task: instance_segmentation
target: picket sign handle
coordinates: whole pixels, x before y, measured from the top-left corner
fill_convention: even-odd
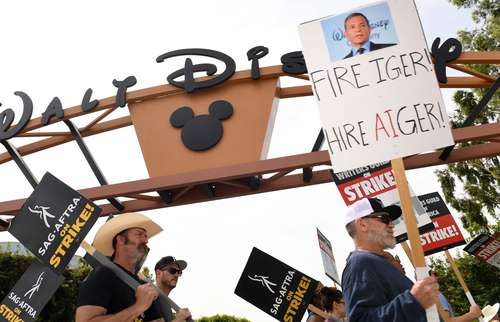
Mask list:
[[[415,267],[411,253],[411,250],[409,246],[407,241],[404,241],[400,243],[401,246],[405,252],[413,267]]]
[[[89,244],[84,240],[81,243],[80,247],[82,247],[85,251],[91,255],[95,255],[94,254],[96,250],[96,249]]]
[[[465,282],[462,275],[455,262],[448,250],[445,250],[445,252],[447,259],[455,274],[459,282],[463,289],[468,300],[471,305],[476,304],[476,303]],[[483,321],[482,317],[478,318],[480,322],[484,322]]]
[[[423,273],[426,268],[425,256],[420,241],[420,237],[418,229],[417,222],[413,209],[407,178],[406,179],[404,164],[402,158],[391,160],[391,164],[398,190],[402,210],[407,232],[408,239],[411,247],[411,255],[417,274],[417,279],[421,279],[423,277]],[[438,312],[435,305],[426,310],[427,322],[439,322]]]
[[[328,317],[328,315],[322,310],[312,304],[309,304],[308,306],[308,310],[309,310],[325,319],[329,318]]]
[[[463,289],[466,294],[470,293],[468,288],[463,278],[461,273],[456,265],[456,264],[448,250],[443,251],[445,252],[447,259],[451,266],[459,282]],[[475,304],[475,302],[472,298],[472,301],[469,299],[470,304]]]
[[[447,314],[439,301],[436,304],[437,310],[441,318],[446,322],[451,322],[451,318],[449,314]],[[405,252],[413,267],[414,267],[413,261],[412,260],[411,251],[407,241],[403,241],[405,242],[400,243],[401,246]]]

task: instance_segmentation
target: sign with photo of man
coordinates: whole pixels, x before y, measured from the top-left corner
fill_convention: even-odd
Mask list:
[[[314,95],[318,103],[324,132],[334,171],[338,172],[436,149],[453,144],[450,125],[436,77],[430,53],[428,49],[414,2],[410,0],[388,0],[301,24],[299,30],[308,71]]]
[[[382,162],[349,170],[332,173],[334,181],[347,207],[355,202],[364,198],[377,198],[386,206],[394,204],[399,204],[400,200],[394,175],[390,162]],[[410,187],[410,191],[412,198],[412,203],[420,233],[423,233],[433,229],[434,226],[429,216],[419,200]],[[395,226],[394,231],[394,235],[398,243],[407,240],[407,232],[405,223],[402,216],[393,222]]]
[[[7,294],[0,304],[0,321],[22,321],[26,322],[31,321],[35,321],[40,312],[51,298],[59,286],[63,283],[64,277],[55,273],[47,266],[35,260],[31,266],[26,271],[12,289]]]
[[[46,173],[34,190],[21,209],[19,214],[12,221],[9,231],[14,236],[42,262],[47,264],[58,273],[62,272],[73,256],[86,235],[97,220],[101,211],[99,207],[79,193],[49,173]]]
[[[306,309],[309,304],[318,284],[317,281],[258,249],[254,247],[237,285],[235,290],[235,294],[257,307],[279,321],[294,322],[301,321]]]

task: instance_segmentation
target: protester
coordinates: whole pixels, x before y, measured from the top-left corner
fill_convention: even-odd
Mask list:
[[[349,256],[342,277],[342,287],[347,307],[348,322],[392,321],[396,322],[413,321],[426,321],[425,310],[435,304],[438,299],[438,287],[437,278],[430,276],[414,283],[384,258],[383,253],[384,249],[393,248],[396,243],[393,233],[394,226],[391,222],[401,215],[401,208],[396,205],[384,207],[379,199],[361,199],[349,207],[345,220],[346,228],[355,245],[355,249]]]
[[[323,309],[327,312],[328,317],[324,322],[342,322],[346,315],[345,304],[343,297],[342,292],[332,287],[325,287],[321,289],[321,302]]]
[[[450,322],[471,322],[476,320],[482,314],[480,306],[476,304],[470,304],[469,312],[464,314],[460,316],[455,316],[455,313],[452,308],[446,297],[440,292],[439,295],[439,301],[444,310],[447,317]],[[430,274],[438,278],[437,274],[433,270]]]
[[[344,21],[344,29],[345,27],[344,35],[352,47],[350,52],[344,57],[344,59],[370,52],[376,50],[384,48],[395,45],[394,43],[375,43],[369,40],[371,31],[371,28],[368,20],[366,16],[361,13],[356,12],[347,16]]]
[[[383,257],[390,262],[390,263],[404,274],[406,275],[406,273],[404,267],[403,267],[399,258],[400,257],[394,256],[390,253],[386,251],[383,251],[382,254]]]
[[[152,284],[148,283],[142,284],[135,291],[119,279],[112,271],[105,267],[99,266],[93,270],[80,286],[76,314],[76,322],[121,322],[126,321],[143,322],[152,321],[159,322],[163,320],[157,307],[152,305],[153,301],[158,297],[158,293]],[[137,276],[138,265],[143,262],[149,250],[147,245],[148,239],[161,232],[162,228],[145,216],[137,213],[127,213],[115,217],[104,224],[96,234],[93,244],[95,248],[106,256],[111,256],[111,260],[119,267],[139,282],[144,283]]]
[[[473,321],[481,315],[481,308],[476,304],[471,305],[468,313],[460,316],[456,316],[450,304],[444,295],[439,291],[439,301],[442,307],[445,312],[447,320],[451,322],[469,322]],[[387,259],[390,263],[404,274],[405,274],[405,270],[398,259],[388,252],[384,251],[383,257]],[[438,277],[434,271],[430,271],[432,276]]]
[[[162,258],[156,263],[155,268],[156,283],[158,287],[162,290],[164,294],[168,296],[173,289],[177,286],[178,279],[182,274],[184,270],[187,266],[187,262],[183,260],[177,260],[172,256],[167,256]],[[192,315],[191,314],[188,308],[183,308],[176,312],[174,321],[183,321]]]
[[[323,311],[323,309],[321,301],[321,291],[324,287],[322,283],[320,282],[319,282],[312,297],[310,304],[311,304],[320,310]],[[308,316],[306,320],[306,322],[324,322],[324,318],[318,314],[308,309]]]

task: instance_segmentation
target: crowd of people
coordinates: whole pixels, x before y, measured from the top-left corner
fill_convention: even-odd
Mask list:
[[[394,257],[387,249],[393,248],[396,244],[393,221],[402,215],[401,207],[394,205],[385,207],[379,199],[367,198],[359,201],[350,206],[346,214],[345,223],[346,229],[349,235],[353,240],[355,248],[348,256],[346,266],[342,275],[342,288],[344,293],[335,288],[327,287],[321,287],[312,300],[312,304],[322,310],[324,314],[309,312],[307,322],[370,321],[428,321],[425,310],[438,303],[442,307],[441,314],[441,320],[454,322],[464,322],[475,321],[482,316],[482,321],[498,321],[498,304],[493,306],[489,305],[482,310],[477,304],[470,305],[469,312],[457,317],[451,306],[439,289],[438,277],[431,271],[428,277],[414,282],[408,277],[398,257]]]
[[[398,258],[386,251],[396,245],[393,222],[402,214],[401,208],[396,205],[384,206],[379,199],[367,198],[358,201],[349,207],[345,219],[345,226],[348,234],[353,240],[355,248],[348,257],[342,276],[342,291],[334,287],[319,287],[311,303],[320,310],[319,312],[310,311],[306,322],[337,322],[344,321],[355,322],[388,321],[400,322],[409,321],[427,321],[426,310],[438,303],[442,306],[445,321],[462,322],[473,321],[482,316],[484,322],[498,321],[498,304],[482,309],[476,304],[471,305],[469,312],[461,316],[456,316],[445,297],[439,291],[438,277],[433,274],[415,282],[405,275],[405,271]],[[191,312],[186,308],[165,312],[157,300],[160,294],[168,296],[177,285],[178,280],[187,266],[187,261],[176,259],[172,256],[165,256],[158,261],[154,268],[155,283],[137,275],[149,251],[147,244],[149,239],[161,232],[162,228],[145,216],[135,213],[127,213],[109,220],[100,228],[95,237],[93,245],[99,251],[110,258],[121,269],[141,284],[135,291],[119,278],[109,269],[103,266],[97,266],[81,284],[76,311],[76,322],[169,321],[184,321],[191,318]]]

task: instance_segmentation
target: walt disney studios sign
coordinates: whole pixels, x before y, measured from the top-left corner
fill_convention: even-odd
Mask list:
[[[160,63],[169,58],[187,55],[197,55],[216,59],[226,64],[223,72],[208,80],[196,81],[193,75],[198,72],[204,72],[210,77],[218,71],[216,65],[210,63],[194,64],[190,58],[186,58],[184,68],[175,71],[167,76],[167,80],[170,84],[182,88],[191,93],[198,89],[208,88],[222,83],[230,78],[235,72],[236,66],[235,62],[230,56],[218,51],[200,48],[182,49],[168,52],[157,57],[156,61]],[[29,95],[21,91],[13,93],[21,98],[23,105],[23,111],[19,121],[15,126],[11,126],[15,116],[14,110],[7,108],[0,113],[0,141],[5,141],[15,136],[22,131],[31,118],[33,109],[33,103]],[[285,54],[281,58],[283,71],[292,74],[302,74],[307,72],[304,59],[301,50]],[[135,76],[129,76],[122,80],[113,80],[112,84],[117,88],[116,101],[117,106],[122,107],[126,106],[126,94],[128,89],[136,84],[137,80]],[[247,51],[247,58],[251,63],[252,79],[256,80],[260,79],[259,64],[258,60],[268,54],[268,48],[261,46],[256,46]],[[64,116],[64,111],[59,97],[54,97],[42,114],[42,124],[47,126],[53,116],[61,120]],[[82,112],[89,113],[99,105],[99,100],[91,100],[92,89],[88,88],[84,94],[81,105]],[[176,81],[176,79],[183,76],[184,81]]]
[[[198,89],[209,88],[222,83],[230,78],[234,74],[236,67],[235,61],[230,56],[218,51],[199,48],[190,48],[168,52],[157,57],[156,61],[160,63],[169,58],[188,55],[202,56],[217,59],[225,64],[225,71],[208,80],[196,81],[193,75],[198,72],[204,72],[210,77],[218,71],[216,65],[210,63],[194,64],[190,58],[186,58],[184,67],[167,75],[167,81],[172,85],[185,89],[187,93],[192,93]],[[15,136],[22,131],[31,118],[33,107],[33,103],[29,95],[21,91],[13,93],[21,98],[23,105],[23,111],[19,121],[15,126],[11,126],[15,116],[14,110],[8,108],[0,112],[0,142],[5,141]],[[446,63],[458,58],[461,52],[461,45],[459,41],[453,38],[447,39],[440,47],[440,38],[436,38],[433,43],[431,52],[435,60],[435,71],[439,82],[446,83]],[[295,51],[284,54],[281,58],[283,72],[291,74],[302,74],[307,73],[305,61],[301,51]],[[260,79],[259,59],[267,55],[269,51],[265,46],[257,46],[247,50],[247,57],[251,64],[251,71],[252,79],[256,80]],[[116,101],[117,106],[122,107],[126,106],[126,97],[127,89],[137,84],[136,76],[129,76],[122,80],[113,80],[112,84],[117,88]],[[42,125],[48,125],[52,117],[62,119],[65,114],[59,97],[54,97],[42,114]],[[92,89],[88,88],[84,94],[81,105],[82,112],[89,113],[99,105],[99,100],[91,100]],[[184,82],[175,80],[184,75]]]

